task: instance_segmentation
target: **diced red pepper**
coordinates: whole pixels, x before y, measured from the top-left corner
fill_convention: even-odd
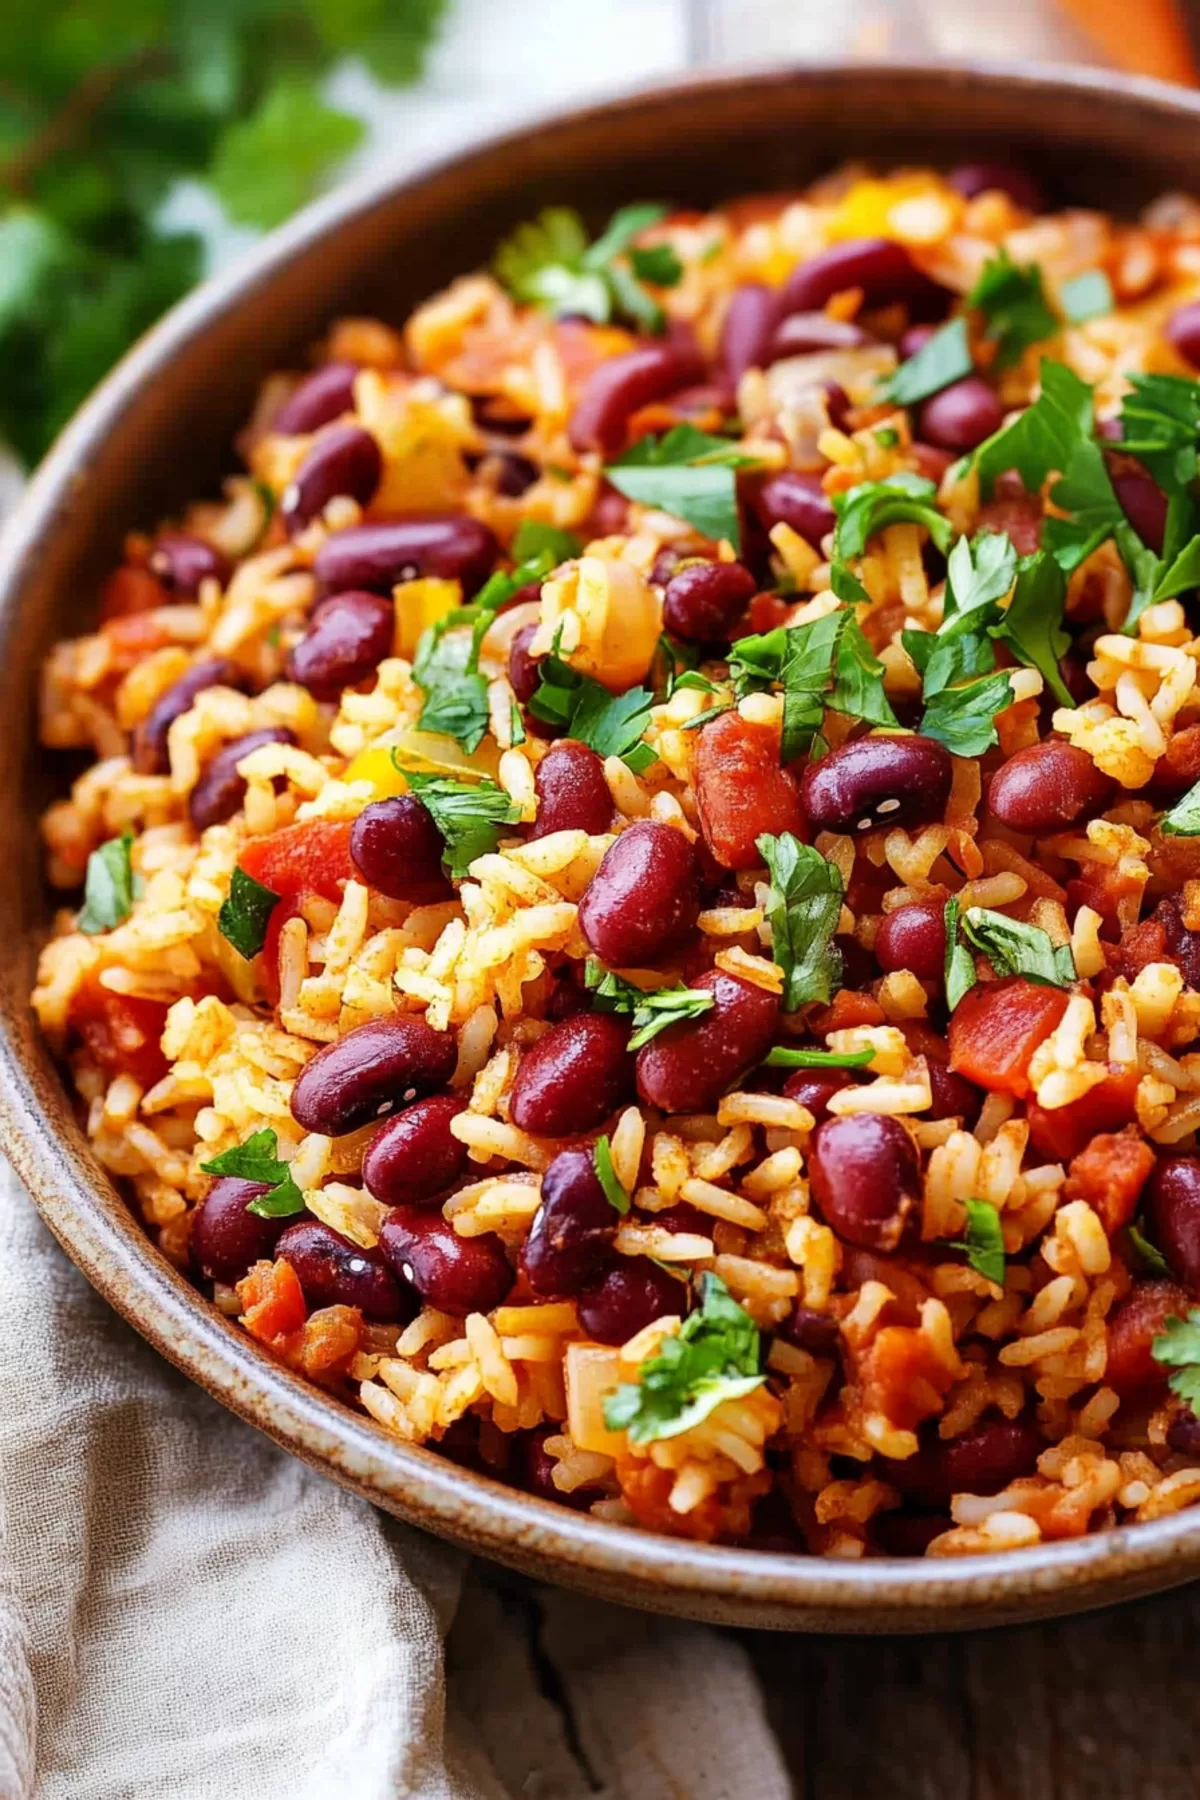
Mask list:
[[[802,838],[807,834],[796,777],[780,765],[780,726],[751,723],[732,710],[714,720],[700,731],[696,760],[696,790],[703,837],[717,862],[727,869],[753,869],[762,863],[756,844],[759,835],[789,832]]]
[[[834,996],[831,1003],[813,1014],[809,1022],[814,1035],[825,1036],[832,1032],[863,1026],[875,1026],[884,1024],[885,1017],[882,1007],[869,993],[858,993],[848,989],[840,989]]]
[[[1153,1339],[1163,1332],[1167,1319],[1173,1316],[1186,1319],[1194,1302],[1187,1291],[1172,1280],[1137,1281],[1107,1321],[1107,1362],[1104,1379],[1123,1399],[1165,1393],[1169,1371],[1152,1356]]]
[[[886,1325],[878,1332],[861,1360],[860,1371],[865,1407],[870,1411],[880,1413],[900,1429],[912,1430],[922,1420],[940,1411],[944,1397],[956,1375],[938,1356],[928,1336],[923,1331],[902,1325]]]
[[[1083,1152],[1096,1133],[1117,1129],[1135,1118],[1135,1099],[1141,1071],[1133,1068],[1112,1070],[1106,1078],[1080,1098],[1061,1108],[1047,1110],[1031,1100],[1026,1109],[1032,1145],[1039,1155],[1055,1161],[1068,1162]]]
[[[141,614],[168,602],[168,596],[161,584],[147,568],[131,564],[123,564],[113,571],[102,586],[100,600],[100,616],[106,622]]]
[[[168,1009],[166,1003],[119,993],[102,986],[95,972],[85,978],[71,1003],[69,1021],[96,1062],[110,1074],[130,1073],[144,1089],[151,1087],[167,1073],[168,1065],[159,1045]]]
[[[1130,1222],[1136,1211],[1140,1194],[1154,1166],[1154,1151],[1134,1127],[1120,1133],[1094,1135],[1084,1149],[1072,1158],[1064,1191],[1066,1200],[1083,1199],[1094,1209],[1109,1236]]]
[[[171,642],[170,634],[158,619],[145,612],[139,612],[109,619],[101,627],[101,633],[108,641],[110,648],[110,667],[114,673],[125,673],[144,657],[164,647]]]
[[[249,1333],[264,1343],[273,1344],[275,1340],[300,1330],[305,1322],[307,1310],[300,1282],[291,1265],[284,1258],[273,1262],[263,1261],[255,1263],[247,1275],[238,1283],[236,1289],[242,1308],[242,1321]]]
[[[314,892],[333,903],[340,903],[345,882],[356,875],[349,848],[352,822],[347,820],[315,820],[286,827],[248,842],[239,857],[240,867],[256,881],[284,899]]]
[[[785,623],[794,603],[783,599],[775,593],[764,592],[756,595],[750,601],[747,616],[747,629],[749,633],[764,634]]]
[[[1068,1006],[1068,995],[1060,988],[1034,984],[1023,977],[1017,976],[975,985],[966,993],[951,1016],[948,1029],[950,1068],[990,1091],[1008,1093],[1023,1099],[1029,1092],[1028,1068],[1036,1049],[1058,1026]]]

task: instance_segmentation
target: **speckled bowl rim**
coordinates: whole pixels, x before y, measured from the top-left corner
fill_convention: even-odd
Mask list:
[[[611,1525],[527,1495],[403,1442],[283,1369],[181,1277],[149,1242],[78,1136],[55,1128],[45,1071],[16,1041],[12,1007],[0,1027],[0,1142],[57,1239],[101,1294],[164,1355],[220,1401],[308,1463],[391,1512],[479,1553],[551,1580],[652,1609],[746,1625],[852,1631],[920,1631],[1009,1622],[1084,1609],[1177,1584],[1200,1575],[1200,1508],[1157,1521],[1021,1551],[950,1560],[888,1559],[848,1562],[701,1545]],[[683,77],[487,136],[451,157],[429,157],[402,172],[353,184],[318,202],[180,303],[129,352],[68,425],[28,486],[0,541],[0,635],[18,607],[23,573],[71,502],[96,446],[119,427],[132,396],[168,368],[175,353],[307,249],[398,190],[481,157],[502,157],[530,131],[642,111],[685,89],[697,95],[742,86],[759,88],[846,73],[847,63],[835,61],[793,68]],[[1200,136],[1200,98],[1157,82],[1101,72],[990,65],[944,65],[945,80],[1020,91],[1033,109],[1063,92],[1110,107],[1115,93],[1132,106],[1193,117]],[[863,75],[926,79],[944,66],[925,63],[881,68],[853,65]]]

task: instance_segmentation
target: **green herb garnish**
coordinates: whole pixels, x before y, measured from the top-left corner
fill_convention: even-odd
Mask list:
[[[771,1049],[764,1060],[764,1066],[794,1069],[848,1069],[866,1067],[873,1059],[875,1052],[870,1048],[854,1051],[838,1052],[780,1046]]]
[[[688,522],[706,537],[716,541],[727,540],[736,551],[741,545],[736,487],[736,470],[754,461],[727,438],[706,433],[689,424],[679,424],[658,438],[648,434],[605,468],[608,479],[625,497]]]
[[[1200,1403],[1200,1309],[1192,1308],[1185,1320],[1175,1315],[1167,1319],[1162,1333],[1152,1340],[1152,1355],[1159,1364],[1174,1370],[1168,1380],[1169,1388],[1195,1410]]]
[[[202,1171],[210,1175],[231,1177],[267,1185],[270,1191],[249,1201],[247,1210],[261,1217],[272,1218],[291,1216],[304,1210],[304,1196],[293,1179],[289,1164],[279,1159],[276,1132],[271,1128],[262,1128],[244,1142],[201,1164]]]
[[[452,737],[471,755],[489,729],[488,685],[478,666],[482,641],[499,610],[525,585],[544,579],[556,565],[561,544],[542,543],[510,571],[498,571],[492,575],[471,604],[455,608],[425,630],[419,642],[413,665],[413,678],[427,695],[418,722],[419,729]]]
[[[965,1239],[951,1241],[949,1247],[965,1251],[970,1267],[998,1286],[1003,1286],[1006,1266],[1005,1250],[998,1209],[989,1203],[978,1199],[968,1198],[965,1203],[967,1217]]]
[[[841,494],[834,495],[832,502],[837,519],[834,555],[841,560],[861,556],[870,540],[891,525],[906,522],[922,525],[940,550],[947,551],[952,529],[950,522],[936,508],[936,483],[913,473],[901,471],[880,481],[862,483]]]
[[[130,832],[106,842],[89,855],[86,871],[83,906],[76,921],[78,931],[92,935],[112,930],[130,915],[133,906],[135,877],[132,869],[131,852],[134,839]]]
[[[1046,932],[1039,927],[1012,919],[992,909],[969,907],[962,913],[960,923],[962,932],[972,946],[986,957],[998,977],[1020,975],[1040,985],[1066,987],[1078,977],[1069,945],[1056,946]]]
[[[1071,324],[1083,324],[1095,318],[1111,314],[1115,305],[1111,285],[1106,274],[1100,270],[1092,270],[1062,284],[1058,294],[1065,316]]]
[[[1130,1243],[1143,1269],[1147,1274],[1161,1278],[1171,1278],[1172,1272],[1169,1264],[1161,1252],[1147,1237],[1140,1221],[1128,1225],[1127,1232]]]
[[[1006,250],[1000,249],[984,268],[974,287],[966,297],[966,307],[979,310],[986,322],[986,340],[997,345],[994,368],[1003,370],[1017,363],[1029,347],[1056,334],[1060,328],[1059,321],[1046,302],[1041,272],[1036,265],[1024,268],[1013,263]]]
[[[512,559],[518,565],[543,556],[550,557],[549,569],[553,569],[579,557],[583,550],[583,542],[575,533],[538,520],[524,519],[518,527],[511,546]]]
[[[259,953],[263,947],[272,914],[280,896],[250,876],[239,865],[235,865],[232,875],[229,894],[220,909],[217,918],[217,930],[245,960],[249,960]]]
[[[588,958],[585,968],[585,985],[594,995],[597,1009],[630,1016],[634,1027],[628,1046],[629,1051],[637,1050],[669,1026],[681,1020],[698,1017],[712,1009],[716,998],[711,990],[691,989],[682,983],[657,989],[643,990],[603,967],[595,958]]]
[[[472,783],[404,770],[410,787],[432,815],[446,846],[446,861],[451,877],[462,881],[474,859],[495,851],[505,825],[515,825],[520,821],[521,809],[498,784],[486,778]]]
[[[1200,782],[1197,782],[1159,821],[1159,830],[1164,835],[1195,836],[1200,835]]]
[[[497,249],[493,265],[497,276],[517,299],[543,307],[557,315],[576,314],[602,324],[621,316],[656,334],[666,329],[663,309],[642,284],[666,287],[677,285],[683,274],[682,264],[669,244],[646,249],[633,248],[632,239],[664,217],[668,208],[657,203],[628,205],[614,214],[600,237],[589,246],[586,229],[580,216],[570,208],[546,207],[534,221],[519,226]]]
[[[593,1160],[597,1177],[609,1203],[619,1215],[624,1215],[629,1212],[632,1198],[618,1180],[613,1166],[610,1141],[607,1135],[601,1135],[594,1146]]]
[[[626,1431],[633,1445],[677,1436],[703,1421],[725,1400],[742,1397],[762,1385],[759,1330],[744,1309],[733,1300],[721,1279],[711,1273],[704,1276],[701,1306],[687,1317],[677,1335],[664,1338],[657,1354],[642,1362],[637,1383],[622,1384],[602,1401],[605,1422],[612,1431]]]
[[[965,994],[977,981],[974,959],[968,950],[959,941],[959,903],[954,897],[946,901],[944,914],[946,948],[945,952],[944,975],[948,1010],[953,1012]]]
[[[757,839],[757,847],[769,872],[771,887],[767,908],[773,943],[772,955],[784,974],[782,1005],[784,1012],[791,1013],[810,1000],[828,1001],[842,974],[842,958],[832,942],[842,907],[843,887],[840,871],[810,846],[803,844],[788,832],[777,836],[764,835]]]
[[[777,687],[782,688],[784,705],[780,762],[790,763],[809,748],[821,726],[825,708],[876,724],[896,726],[897,722],[883,687],[884,665],[871,650],[851,610],[840,609],[802,626],[778,627],[768,633],[738,640],[730,647],[729,667],[736,697]]]
[[[971,374],[974,366],[967,337],[967,322],[963,316],[952,320],[933,334],[926,343],[882,384],[876,396],[879,401],[904,406],[912,406]],[[876,431],[876,439],[880,441],[881,433]]]
[[[586,744],[603,757],[618,756],[636,773],[644,773],[656,760],[653,748],[642,740],[655,698],[651,690],[638,686],[616,696],[600,683],[574,670],[553,651],[539,661],[539,685],[527,704],[532,716],[556,727],[560,734]]]

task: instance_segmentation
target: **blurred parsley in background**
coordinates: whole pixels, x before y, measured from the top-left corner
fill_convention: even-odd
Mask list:
[[[127,345],[202,275],[203,249],[197,236],[167,234],[155,224],[172,186],[184,178],[209,183],[231,221],[269,229],[305,202],[363,134],[363,122],[331,107],[320,97],[323,78],[344,55],[359,56],[384,85],[411,83],[418,77],[449,0],[4,0],[0,30],[0,435],[30,464]]]

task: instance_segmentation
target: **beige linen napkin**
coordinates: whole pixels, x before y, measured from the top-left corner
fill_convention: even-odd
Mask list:
[[[0,1164],[0,1800],[462,1800],[734,1800],[783,1800],[791,1790],[745,1655],[732,1639],[502,1578],[339,1490],[226,1412],[159,1358],[90,1289],[41,1224],[14,1176]]]

